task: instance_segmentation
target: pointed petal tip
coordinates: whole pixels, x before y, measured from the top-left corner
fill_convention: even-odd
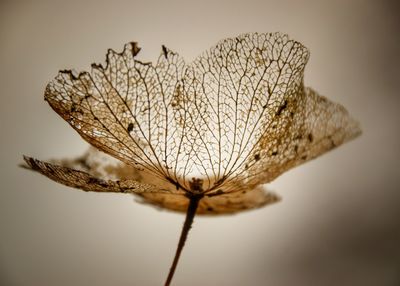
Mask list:
[[[351,116],[349,116],[347,125],[346,127],[347,131],[346,133],[347,135],[344,141],[346,142],[354,139],[362,135],[363,132],[361,126],[360,122]]]

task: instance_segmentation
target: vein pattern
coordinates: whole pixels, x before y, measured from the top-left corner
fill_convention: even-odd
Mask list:
[[[303,45],[279,33],[258,34],[251,33],[223,40],[188,64],[176,53],[163,46],[160,55],[154,64],[140,61],[136,57],[140,50],[136,43],[127,44],[121,53],[108,50],[105,66],[93,64],[91,72],[83,72],[77,75],[70,71],[63,71],[46,87],[45,98],[53,109],[65,119],[81,136],[95,148],[84,157],[72,161],[64,160],[55,165],[30,158],[26,159],[28,166],[61,183],[86,190],[121,191],[117,182],[132,186],[130,192],[139,194],[143,201],[175,210],[184,210],[188,203],[186,196],[199,192],[205,197],[199,202],[198,213],[227,213],[260,206],[277,201],[277,197],[261,190],[259,186],[269,182],[288,169],[314,158],[360,134],[359,125],[348,113],[344,107],[325,98],[310,88],[304,87],[303,73],[310,54]],[[95,159],[105,155],[95,150],[100,150],[118,160],[111,165]],[[103,186],[92,178],[99,178],[108,184]]]

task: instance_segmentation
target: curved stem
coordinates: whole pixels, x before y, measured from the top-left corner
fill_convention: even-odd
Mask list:
[[[170,269],[167,279],[165,283],[165,286],[169,286],[173,277],[175,270],[179,260],[180,255],[184,246],[195,215],[197,210],[198,204],[202,196],[192,196],[188,198],[190,199],[189,203],[184,224],[181,233],[180,237],[173,262]]]

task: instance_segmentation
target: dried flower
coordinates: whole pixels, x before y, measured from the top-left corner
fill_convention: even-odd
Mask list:
[[[168,209],[187,212],[186,218],[178,248],[166,285],[170,283],[181,251],[195,214],[225,214],[263,206],[278,201],[277,195],[264,191],[261,185],[269,182],[287,170],[316,157],[360,134],[359,126],[342,106],[332,102],[303,85],[303,71],[309,56],[308,50],[300,43],[289,39],[287,35],[276,33],[263,34],[251,33],[223,40],[188,64],[176,53],[163,46],[156,64],[142,62],[136,59],[139,49],[136,43],[128,43],[120,54],[109,49],[105,66],[93,64],[91,72],[81,72],[78,76],[71,71],[63,71],[46,87],[45,98],[54,110],[68,122],[93,147],[81,158],[48,163],[24,156],[28,168],[37,171],[62,184],[87,191],[132,193],[141,197],[143,201]]]

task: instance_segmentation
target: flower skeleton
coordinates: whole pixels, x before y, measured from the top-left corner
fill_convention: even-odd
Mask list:
[[[361,132],[359,125],[348,113],[344,107],[325,98],[312,89],[304,86],[303,72],[310,54],[303,45],[280,33],[250,33],[223,40],[190,63],[186,63],[178,54],[163,46],[159,58],[154,64],[137,60],[139,49],[137,43],[128,43],[121,53],[108,50],[105,66],[93,63],[91,72],[74,73],[68,70],[61,71],[46,87],[45,101],[92,146],[87,153],[77,159],[46,162],[25,156],[26,167],[39,172],[59,183],[86,191],[128,193],[136,194],[144,202],[175,211],[186,212],[186,217],[175,257],[165,285],[170,284],[190,227],[196,214],[227,214],[260,207],[280,200],[275,194],[265,191],[262,185],[271,181],[287,170],[314,158],[358,136]]]

